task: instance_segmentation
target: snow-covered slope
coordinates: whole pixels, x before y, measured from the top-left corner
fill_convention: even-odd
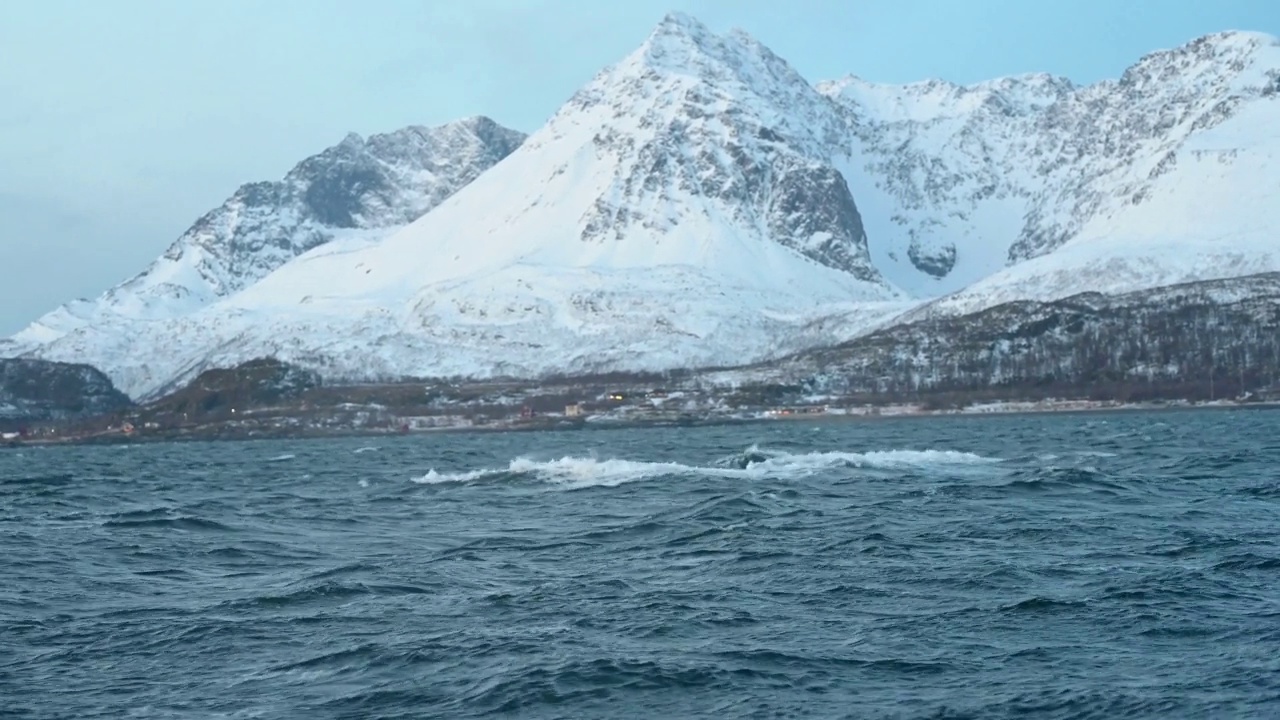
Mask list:
[[[415,220],[513,151],[524,140],[524,134],[502,127],[488,118],[475,117],[432,128],[416,126],[363,139],[352,133],[340,143],[299,163],[280,181],[245,184],[222,205],[203,216],[145,271],[92,300],[78,299],[42,317],[13,338],[19,347],[46,345],[79,328],[94,325],[121,331],[133,321],[182,316],[245,288],[302,253],[336,239],[371,242]]]
[[[1121,293],[1152,287],[1280,270],[1280,40],[1260,34],[1232,33],[1206,37],[1178,50],[1151,55],[1129,70],[1119,82],[1100,85],[1072,97],[1066,107],[1087,126],[1069,125],[1071,136],[1092,139],[1090,162],[1067,163],[1063,158],[1082,151],[1061,140],[1045,170],[1060,177],[1060,183],[1041,193],[1032,209],[1036,231],[1024,233],[1010,250],[1012,265],[934,304],[931,309],[947,312],[967,312],[1014,299],[1054,299],[1086,291]],[[1047,117],[1042,123],[1058,130],[1062,121]]]
[[[341,200],[308,206],[314,180],[275,187],[248,214],[235,199],[192,228],[252,227],[289,227],[280,245],[249,230],[223,231],[208,247],[250,247],[230,260],[193,240],[102,301],[53,313],[17,337],[31,356],[95,363],[134,397],[155,394],[207,368],[270,354],[321,371],[330,379],[436,375],[518,375],[736,364],[830,343],[921,314],[970,312],[1012,299],[1051,300],[1084,291],[1126,292],[1176,282],[1278,270],[1280,41],[1258,33],[1221,33],[1139,59],[1120,79],[1083,87],[1049,75],[1024,75],[961,87],[938,80],[892,87],[851,77],[814,86],[744,32],[716,35],[688,16],[670,15],[634,54],[599,74],[517,150],[497,163],[521,138],[506,130],[468,131],[446,156],[482,157],[445,190],[404,180],[426,176],[415,170],[384,172],[398,193],[366,193],[363,172],[342,172],[330,183]],[[384,153],[353,167],[396,165]]]
[[[1230,32],[1203,37],[1182,47],[1147,55],[1118,79],[1084,87],[1046,75],[1011,77],[966,87],[935,81],[903,86],[877,85],[852,77],[818,86],[845,109],[853,140],[846,173],[866,223],[874,262],[890,281],[920,297],[965,290],[964,310],[1016,297],[1048,299],[1090,289],[1122,292],[1158,284],[1271,269],[1280,202],[1270,201],[1280,188],[1280,170],[1274,152],[1280,118],[1280,42],[1258,33]]]
[[[211,366],[267,355],[321,369],[331,378],[443,375],[537,374],[608,369],[644,370],[756,360],[825,341],[828,317],[851,333],[905,299],[872,267],[858,210],[842,176],[829,162],[843,127],[833,106],[780,59],[743,33],[718,37],[688,17],[672,15],[631,56],[597,76],[518,150],[416,222],[375,244],[332,242],[303,255],[239,293],[187,316],[135,325],[131,338],[79,330],[42,349],[41,355],[94,356],[131,395],[148,396]],[[144,354],[127,352],[138,344],[153,350]],[[890,301],[890,306],[859,307],[867,302]]]

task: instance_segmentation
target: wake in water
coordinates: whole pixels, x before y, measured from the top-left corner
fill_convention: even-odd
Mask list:
[[[840,452],[814,452],[797,454],[764,449],[754,445],[740,453],[726,457],[706,466],[680,463],[570,457],[543,461],[522,457],[512,460],[506,468],[450,472],[439,472],[434,469],[413,481],[425,484],[464,483],[488,480],[533,479],[571,489],[590,487],[611,487],[643,479],[684,476],[759,480],[766,479],[798,479],[837,468],[882,469],[888,470],[948,466],[988,465],[1002,460],[964,452],[945,450],[895,450],[860,453]]]

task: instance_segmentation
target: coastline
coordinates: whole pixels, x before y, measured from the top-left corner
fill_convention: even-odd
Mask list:
[[[776,422],[832,423],[935,419],[1054,415],[1067,414],[1083,415],[1145,412],[1156,413],[1216,410],[1280,410],[1280,401],[1214,401],[1208,402],[1118,403],[1103,401],[1063,401],[1059,403],[998,403],[961,409],[930,409],[909,405],[895,405],[873,408],[876,412],[823,411],[819,412],[690,415],[680,418],[610,417],[606,415],[574,418],[544,416],[532,421],[430,427],[401,430],[367,427],[309,428],[284,431],[243,430],[224,425],[129,433],[113,430],[88,434],[55,437],[7,438],[0,440],[0,449],[43,448],[65,446],[123,445],[194,442],[232,442],[262,440],[310,440],[344,438],[413,437],[456,434],[553,432],[681,427],[711,427],[731,425],[763,425]]]

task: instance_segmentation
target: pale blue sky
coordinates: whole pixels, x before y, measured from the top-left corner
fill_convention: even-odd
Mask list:
[[[902,82],[937,77],[965,83],[1019,72],[1048,71],[1084,83],[1117,76],[1142,54],[1223,29],[1248,29],[1280,34],[1280,1],[1276,0],[774,0],[621,0],[615,4],[591,0],[181,0],[0,0],[0,334],[8,334],[67,299],[97,294],[140,270],[204,212],[219,204],[242,182],[278,178],[300,159],[338,141],[348,130],[368,135],[412,124],[436,124],[480,113],[513,127],[531,132],[596,71],[633,50],[668,9],[689,12],[717,31],[741,26],[788,60],[811,82],[852,73],[875,81]]]

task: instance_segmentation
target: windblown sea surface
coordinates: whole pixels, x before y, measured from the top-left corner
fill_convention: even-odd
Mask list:
[[[465,717],[1280,718],[1280,411],[1201,411],[759,424],[704,428],[428,435],[389,438],[0,450],[0,716],[22,718],[318,718]]]

